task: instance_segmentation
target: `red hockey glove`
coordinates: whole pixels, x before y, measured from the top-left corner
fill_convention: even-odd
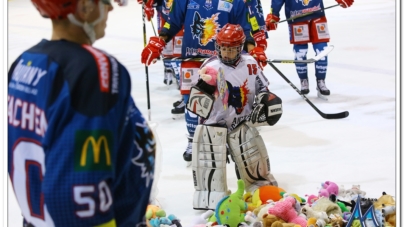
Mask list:
[[[137,0],[137,1],[139,4],[143,4],[143,3],[145,4],[144,8],[144,12],[148,21],[152,21],[151,20],[154,16],[154,10],[153,6],[154,0],[144,0],[146,1],[141,0]]]
[[[152,63],[154,63],[156,58],[158,58],[160,55],[163,49],[166,44],[163,39],[162,39],[158,37],[150,37],[149,43],[147,45],[143,50],[141,56],[141,63],[145,64],[148,66]]]
[[[256,47],[248,53],[254,57],[261,69],[262,71],[267,64],[267,58],[265,54],[264,49],[261,47]]]
[[[257,48],[258,47],[262,47],[264,51],[266,50],[267,46],[266,35],[264,31],[262,30],[260,31],[259,31],[255,33],[254,33],[253,37],[256,43]]]
[[[341,5],[341,7],[346,8],[350,7],[353,3],[355,1],[353,0],[336,0],[337,3]]]
[[[266,23],[266,27],[268,31],[272,30],[276,30],[277,28],[277,22],[279,22],[280,18],[277,16],[272,14],[268,14],[265,22]]]

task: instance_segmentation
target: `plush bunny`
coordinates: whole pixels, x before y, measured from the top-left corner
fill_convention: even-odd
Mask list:
[[[295,209],[296,199],[292,197],[286,197],[283,201],[279,201],[273,206],[268,209],[268,213],[276,216],[280,218],[289,223],[294,223],[302,226],[306,226],[307,222],[303,217],[299,216],[296,210]]]

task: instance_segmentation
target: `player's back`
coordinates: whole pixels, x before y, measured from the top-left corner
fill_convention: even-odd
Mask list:
[[[124,118],[131,112],[129,118],[134,121],[144,122],[130,96],[130,78],[125,68],[111,56],[88,45],[81,45],[63,40],[57,41],[42,41],[22,54],[11,66],[8,78],[8,153],[9,172],[24,219],[35,226],[93,226],[101,224],[125,223],[126,221],[141,220],[143,217],[135,217],[127,212],[135,213],[136,207],[131,206],[135,197],[123,199],[116,196],[118,192],[125,196],[129,193],[125,183],[139,183],[139,194],[143,189],[137,176],[141,176],[135,165],[128,165],[126,160],[136,157],[138,150],[131,149],[136,129],[125,126],[129,124]],[[129,147],[127,153],[118,152],[124,145]],[[122,139],[125,132],[131,139]],[[127,176],[129,171],[132,175],[132,180]],[[145,204],[139,199],[138,204]],[[121,141],[131,141],[125,144]]]

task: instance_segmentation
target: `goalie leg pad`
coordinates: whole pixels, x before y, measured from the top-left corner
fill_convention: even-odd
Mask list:
[[[228,143],[232,157],[235,162],[237,168],[241,179],[244,180],[246,191],[253,192],[259,187],[265,185],[272,185],[277,186],[277,181],[271,173],[269,159],[264,142],[257,129],[248,125],[247,123],[242,123],[228,135]]]
[[[192,168],[195,192],[194,191],[193,204],[193,208],[196,209],[204,209],[202,210],[210,209],[214,210],[218,202],[224,197],[230,194],[227,187],[226,168],[226,146],[227,128],[217,127],[202,125],[198,125],[193,138],[192,151]]]

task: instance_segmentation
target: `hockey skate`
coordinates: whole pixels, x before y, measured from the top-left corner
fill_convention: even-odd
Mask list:
[[[326,87],[324,79],[319,79],[321,80],[317,80],[317,86],[316,88],[318,92],[317,93],[318,97],[324,100],[328,101],[328,97],[326,97],[330,95],[330,90]]]
[[[163,82],[165,83],[163,84],[170,85],[171,85],[173,81],[173,70],[170,68],[165,68],[164,78]]]
[[[184,153],[183,154],[183,158],[187,163],[187,167],[191,166],[192,162],[192,146],[193,138],[189,136],[187,136],[188,140],[188,144],[186,149]]]
[[[307,78],[305,79],[301,79],[301,93],[305,95],[309,93],[310,92],[309,87],[308,79]]]
[[[177,103],[178,101],[172,104],[175,105],[176,105],[171,111],[172,115],[172,117],[174,120],[184,117],[185,111],[185,104],[184,100],[180,100],[182,101],[177,105],[176,106]]]

